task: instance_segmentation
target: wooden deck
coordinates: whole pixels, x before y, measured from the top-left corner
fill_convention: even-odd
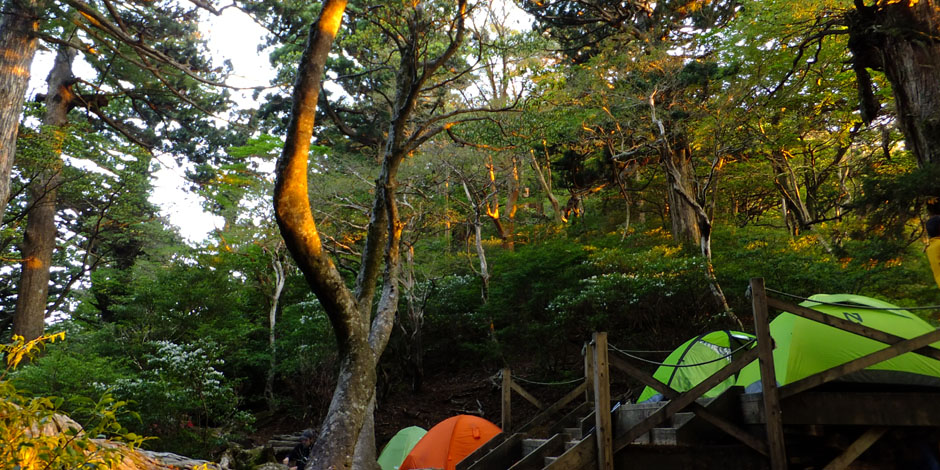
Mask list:
[[[929,452],[937,453],[940,440],[940,388],[840,383],[837,379],[908,351],[940,360],[940,351],[929,346],[940,338],[940,329],[916,338],[905,339],[766,296],[762,279],[751,281],[757,346],[736,356],[728,365],[689,391],[679,393],[656,380],[614,349],[608,350],[606,333],[597,333],[585,349],[585,380],[557,403],[544,405],[512,379],[511,371],[503,370],[503,433],[458,464],[457,470],[507,470],[750,469],[915,469]],[[885,343],[886,348],[779,388],[775,384],[769,323],[769,308],[782,310]],[[611,400],[610,368],[615,368],[662,393],[664,402],[632,404]],[[755,360],[760,361],[762,384],[768,384],[761,393],[745,393],[741,387],[731,387],[715,399],[701,399],[702,395]],[[511,409],[513,392],[543,411],[529,422],[513,428]]]

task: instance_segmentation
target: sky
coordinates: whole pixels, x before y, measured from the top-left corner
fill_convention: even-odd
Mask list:
[[[200,29],[207,40],[210,50],[220,65],[224,59],[231,60],[234,70],[227,84],[238,87],[268,86],[275,73],[268,63],[267,52],[258,52],[257,47],[266,31],[246,14],[234,8],[224,9],[221,16],[207,15]],[[181,235],[190,242],[195,243],[204,240],[213,229],[221,226],[223,220],[203,211],[200,198],[186,189],[188,185],[185,179],[186,168],[180,166],[172,155],[157,153],[155,157],[154,188],[150,201],[160,206],[161,214],[179,229]],[[46,85],[45,81],[54,59],[53,51],[39,51],[31,69],[31,78],[27,96],[27,100],[39,93],[45,93]],[[253,104],[250,90],[233,92],[233,99],[241,106],[249,106]],[[77,62],[74,68],[77,76],[89,76],[90,67]],[[65,159],[70,165],[87,168],[94,163],[78,161],[66,155]]]
[[[233,72],[226,83],[236,87],[268,86],[275,75],[268,59],[268,51],[257,51],[265,33],[264,29],[243,12],[235,8],[226,8],[219,17],[206,13],[200,29],[207,40],[210,51],[220,65],[224,59],[230,60],[233,66]],[[180,166],[172,155],[158,153],[155,157],[156,166],[153,193],[150,200],[161,208],[161,214],[179,229],[181,235],[190,242],[197,243],[205,239],[210,232],[222,224],[222,219],[203,211],[200,198],[186,189],[188,185],[185,179],[186,167]],[[32,67],[30,85],[27,96],[31,97],[38,93],[45,92],[45,79],[52,65],[54,53],[50,51],[39,51]],[[504,9],[522,30],[527,22],[526,15],[511,2],[505,2]],[[238,106],[249,107],[256,105],[251,97],[252,90],[233,90],[233,97]],[[82,75],[82,64],[75,64],[76,75]],[[71,159],[70,164],[83,165]],[[85,77],[90,68],[85,65]]]

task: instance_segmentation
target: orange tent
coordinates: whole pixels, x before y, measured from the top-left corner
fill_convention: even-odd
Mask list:
[[[434,469],[449,470],[454,470],[457,463],[487,442],[502,431],[499,427],[482,418],[470,415],[459,415],[447,419],[432,427],[427,433],[415,446],[400,467],[400,470]]]

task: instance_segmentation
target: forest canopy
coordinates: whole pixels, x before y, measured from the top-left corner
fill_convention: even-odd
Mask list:
[[[112,397],[133,412],[113,418],[147,448],[212,458],[233,442],[280,426],[313,427],[334,438],[314,449],[322,467],[371,457],[386,435],[385,403],[422,392],[430,378],[454,371],[522,366],[536,376],[580,362],[580,345],[597,330],[637,349],[670,349],[693,334],[716,328],[747,328],[750,318],[747,280],[761,276],[768,287],[802,298],[819,293],[859,293],[906,307],[940,305],[940,293],[924,255],[926,206],[940,197],[940,7],[935,0],[686,1],[518,0],[233,1],[6,0],[0,31],[0,344],[66,333],[31,362],[0,377],[20,394],[65,397],[55,408],[80,420],[88,402]],[[264,48],[277,78],[255,91],[257,107],[247,108],[231,100],[230,66],[211,55],[198,23],[231,7],[265,27]],[[154,204],[154,159],[171,158],[188,165],[187,181],[207,212],[225,221],[203,240],[185,241]],[[42,93],[27,97],[24,77],[38,48],[56,55]]]

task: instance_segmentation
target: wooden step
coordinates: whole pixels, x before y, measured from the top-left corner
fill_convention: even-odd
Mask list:
[[[680,428],[686,423],[693,419],[696,415],[692,412],[680,412],[675,414],[672,418],[672,427],[676,428]]]
[[[568,436],[569,440],[577,441],[583,439],[583,434],[582,429],[577,427],[571,428],[564,428],[563,433]]]
[[[544,467],[545,457],[561,455],[563,452],[563,446],[566,436],[561,434],[557,434],[549,439],[524,439],[522,443],[524,451],[523,457],[509,467],[509,470],[540,470]]]
[[[523,456],[529,455],[538,448],[550,440],[548,439],[540,439],[528,438],[522,440],[522,452]]]
[[[668,428],[653,428],[649,433],[649,443],[655,445],[668,445],[673,446],[677,445],[677,429],[670,427]]]

